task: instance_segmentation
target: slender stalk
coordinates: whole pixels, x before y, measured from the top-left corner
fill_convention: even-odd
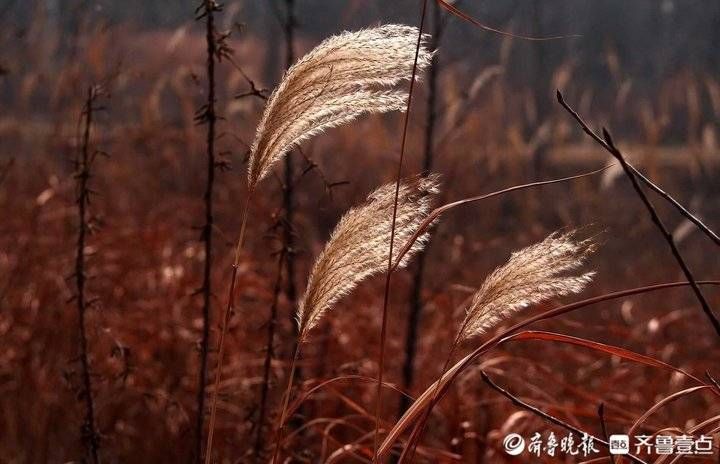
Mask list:
[[[602,168],[572,176],[544,181],[538,181],[526,184],[517,185],[497,191],[482,195],[463,199],[446,204],[433,210],[418,228],[411,238],[407,241],[399,253],[392,269],[394,271],[415,242],[440,216],[451,209],[471,203],[503,195],[507,193],[540,186],[560,183],[585,177],[599,173],[607,169],[613,165],[609,165]]]
[[[415,451],[419,443],[430,415],[432,408],[428,407],[421,418],[420,418],[412,432],[404,449],[399,459],[400,464],[405,463],[407,458],[409,463],[414,461]],[[440,378],[444,377],[447,371],[450,366],[450,362],[455,352],[459,342],[459,335],[463,332],[458,332],[458,335],[455,340],[444,364],[441,373]],[[440,390],[440,384],[438,383],[430,401],[430,402],[433,407],[436,403]]]
[[[406,456],[409,456],[409,462],[413,462],[416,448],[419,443],[433,407],[428,407],[411,434],[407,444],[400,457],[399,463],[403,463]],[[455,353],[460,343],[462,334],[464,333],[469,321],[466,319],[461,326],[457,333],[442,369],[440,378],[445,376]],[[430,405],[434,406],[437,402],[440,391],[440,385],[438,382],[432,396]]]
[[[297,296],[295,263],[294,222],[294,165],[291,151],[284,158],[284,176],[283,205],[285,214],[283,232],[283,244],[285,251],[286,285],[285,290],[290,308],[295,308]],[[286,8],[286,19],[284,25],[284,29],[286,56],[286,70],[294,63],[294,38],[296,21],[294,13],[294,0],[285,0]],[[294,320],[294,312],[290,311],[291,327],[296,328]]]
[[[641,187],[633,170],[626,160],[622,153],[615,145],[608,131],[603,128],[603,139],[594,133],[584,122],[580,116],[565,102],[561,93],[557,91],[557,100],[578,122],[583,130],[618,160],[637,195],[644,205],[652,221],[661,234],[691,287],[704,313],[710,321],[718,336],[720,336],[720,322],[713,312],[696,282],[694,277],[677,247],[672,236],[658,215],[652,203],[647,197]]]
[[[647,186],[676,208],[684,217],[690,221],[713,242],[720,247],[720,237],[706,225],[697,217],[691,213],[682,205],[670,195],[644,175],[633,166],[628,163],[628,165],[636,176]]]
[[[243,210],[240,233],[235,252],[235,257],[232,269],[231,279],[228,290],[227,303],[223,317],[220,336],[218,344],[218,352],[215,370],[214,388],[212,393],[211,410],[208,428],[208,435],[205,453],[205,464],[211,464],[212,460],[212,448],[217,409],[217,403],[220,390],[220,385],[225,348],[225,339],[229,324],[229,320],[233,312],[234,304],[234,296],[241,252],[244,241],[247,221],[253,192],[249,190]]]
[[[380,349],[378,357],[378,377],[376,399],[373,462],[376,462],[378,457],[377,453],[379,442],[380,420],[382,405],[382,388],[384,365],[384,356],[387,327],[387,312],[389,300],[391,279],[393,264],[393,253],[400,183],[402,176],[402,171],[412,99],[417,71],[417,64],[421,43],[427,8],[427,0],[424,0],[422,9],[413,67],[409,88],[407,108],[405,114],[397,171],[393,210],[388,257],[388,269],[386,275],[380,338]]]
[[[95,409],[93,399],[87,336],[85,326],[85,319],[88,303],[86,296],[86,278],[85,257],[86,239],[89,229],[87,217],[90,191],[88,184],[90,176],[91,156],[89,150],[95,92],[91,86],[88,91],[83,113],[85,117],[81,151],[76,163],[77,196],[76,201],[78,209],[78,230],[75,265],[76,297],[78,320],[81,369],[82,369],[83,395],[86,407],[85,420],[83,427],[83,439],[94,464],[99,464],[99,440],[96,428]]]
[[[280,453],[281,443],[283,438],[284,426],[293,384],[296,373],[297,363],[300,353],[300,341],[298,340],[295,347],[293,357],[291,363],[290,372],[286,389],[284,396],[283,404],[276,429],[276,442],[275,449],[273,454],[272,463],[276,463]]]
[[[263,379],[261,389],[261,396],[258,415],[258,419],[255,425],[256,429],[256,435],[253,455],[256,461],[260,459],[263,447],[263,428],[266,419],[267,403],[272,365],[272,360],[274,357],[275,334],[277,326],[277,314],[279,295],[281,290],[282,280],[282,271],[285,258],[283,250],[278,257],[278,263],[277,272],[269,318],[267,324],[267,341],[263,372]]]
[[[418,257],[410,297],[410,306],[407,321],[405,347],[405,358],[403,368],[403,384],[406,389],[411,388],[414,378],[414,368],[417,346],[419,324],[423,307],[422,294],[423,281],[426,258],[430,244],[429,243]],[[423,173],[426,174],[432,169],[434,154],[435,132],[437,113],[436,103],[439,66],[437,55],[429,67],[427,85],[428,90],[423,162]],[[433,29],[431,35],[431,49],[436,49],[442,34],[442,21],[440,8],[434,1],[432,5],[433,21]],[[409,399],[405,396],[401,396],[399,406],[400,414],[409,406]]]
[[[216,165],[215,152],[216,125],[217,117],[215,110],[215,61],[216,45],[214,23],[214,5],[212,0],[205,0],[204,7],[206,15],[206,37],[207,55],[206,62],[207,84],[207,101],[202,120],[207,123],[206,146],[207,167],[206,172],[206,187],[204,195],[205,215],[205,223],[202,230],[202,240],[204,244],[204,261],[202,290],[202,314],[203,322],[200,349],[200,364],[198,376],[197,407],[197,413],[195,426],[194,461],[198,463],[202,462],[202,442],[205,413],[206,385],[210,331],[210,316],[212,309],[212,233],[214,221],[213,212],[213,197]]]

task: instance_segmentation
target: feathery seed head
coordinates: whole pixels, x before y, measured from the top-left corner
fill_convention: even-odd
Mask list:
[[[311,271],[305,293],[298,306],[297,319],[301,341],[306,340],[309,330],[316,326],[321,318],[339,299],[348,294],[362,281],[369,277],[386,271],[396,183],[390,183],[379,188],[369,195],[365,203],[348,211],[340,220],[322,251],[317,258]],[[393,261],[397,258],[402,247],[418,230],[421,224],[431,211],[438,191],[438,175],[424,177],[415,176],[402,181],[400,185],[395,230],[395,246],[393,250]],[[430,236],[426,233],[421,235],[401,261],[398,267],[404,267],[412,256],[423,248]]]
[[[269,99],[252,144],[248,172],[248,183],[251,190],[266,176],[273,164],[295,146],[324,130],[350,122],[363,114],[404,111],[407,100],[407,90],[395,88],[400,82],[410,80],[414,61],[418,30],[414,27],[398,25],[386,25],[354,32],[345,32],[325,40],[288,69],[281,82]],[[428,36],[423,34],[417,62],[418,76],[429,64],[433,55],[426,47]]]
[[[592,279],[594,272],[588,272],[580,274],[570,272],[580,268],[587,258],[595,249],[595,244],[590,240],[574,241],[575,231],[562,234],[555,232],[541,242],[512,253],[507,263],[493,271],[474,295],[467,311],[460,340],[483,334],[517,311],[556,297],[581,292]]]

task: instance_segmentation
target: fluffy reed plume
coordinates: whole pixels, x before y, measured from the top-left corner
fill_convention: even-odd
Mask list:
[[[323,315],[341,298],[349,293],[365,278],[387,271],[387,245],[390,239],[395,183],[390,183],[381,187],[369,195],[366,203],[347,212],[339,222],[321,254],[317,257],[309,278],[305,293],[298,306],[297,319],[301,341],[305,340],[309,331],[316,326]],[[397,243],[404,243],[415,233],[432,208],[434,197],[438,190],[438,175],[431,175],[425,178],[416,176],[402,181],[399,190],[395,237]],[[399,267],[405,266],[410,258],[427,243],[428,233],[421,235],[401,261]],[[396,247],[393,259],[398,256],[401,247]]]
[[[248,180],[251,191],[269,171],[272,165],[294,146],[325,130],[351,121],[363,114],[404,111],[408,91],[394,88],[398,83],[411,79],[418,31],[414,26],[387,25],[354,32],[347,32],[328,38],[288,69],[281,83],[271,96],[258,126],[249,161]],[[426,47],[424,37],[418,58],[418,74],[430,64],[432,54]]]
[[[588,255],[594,251],[595,246],[590,240],[574,241],[574,232],[562,234],[555,232],[541,242],[512,253],[508,262],[491,273],[473,297],[466,315],[460,339],[464,340],[484,333],[519,310],[555,297],[581,292],[592,279],[594,272],[587,272],[579,275],[568,273],[581,267]]]

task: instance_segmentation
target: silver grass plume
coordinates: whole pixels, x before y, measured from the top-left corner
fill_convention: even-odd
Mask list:
[[[399,25],[385,25],[353,32],[344,32],[325,40],[288,69],[279,85],[269,99],[257,129],[249,160],[248,181],[251,190],[267,175],[273,164],[295,146],[324,130],[347,123],[364,114],[406,110],[407,90],[395,88],[400,82],[410,80],[414,63],[418,28]],[[423,34],[417,62],[418,76],[429,64],[433,55],[426,47],[428,36]]]
[[[306,340],[309,331],[316,326],[321,318],[339,299],[348,294],[363,280],[387,270],[387,252],[390,239],[395,189],[394,181],[379,188],[369,195],[365,203],[348,211],[340,220],[322,251],[317,258],[311,271],[305,293],[298,306],[297,321],[299,327],[300,341]],[[402,247],[417,231],[432,210],[439,183],[437,174],[426,177],[415,176],[404,180],[400,183],[394,242],[400,245],[394,248],[393,259],[394,263]],[[427,232],[418,237],[410,250],[403,257],[398,267],[404,267],[414,254],[423,249],[429,237]]]
[[[595,244],[590,240],[574,241],[575,231],[562,234],[555,232],[541,242],[512,253],[507,263],[492,272],[473,296],[464,320],[460,341],[483,334],[517,311],[556,297],[581,292],[592,279],[594,272],[572,273],[581,267],[590,253],[595,250]]]

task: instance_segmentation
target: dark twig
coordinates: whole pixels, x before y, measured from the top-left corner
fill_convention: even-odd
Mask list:
[[[689,211],[669,194],[635,168],[635,167],[628,163],[628,165],[636,176],[647,186],[675,207],[683,216],[694,224],[702,232],[717,245],[720,246],[720,237],[698,218]]]
[[[626,160],[626,164],[635,176],[637,176],[645,185],[658,194],[672,205],[687,219],[697,226],[699,230],[708,236],[716,245],[720,246],[720,237],[697,217],[691,213],[682,205],[669,194],[647,177]],[[589,127],[576,111],[567,105],[561,94],[558,90],[557,96],[560,103],[571,115],[579,124],[585,133],[587,134],[607,151],[613,154],[613,149],[606,140],[604,140],[593,131]]]
[[[338,187],[350,184],[350,181],[330,181],[325,173],[319,165],[308,155],[301,149],[297,149],[305,161],[306,165],[299,177],[300,178],[312,171],[314,171],[323,183],[325,192],[329,199],[332,200],[333,196],[333,190]]]
[[[220,6],[213,0],[203,0],[202,4],[198,7],[199,17],[205,17],[207,51],[206,56],[207,102],[199,112],[198,121],[207,124],[206,143],[206,155],[207,161],[206,176],[206,184],[204,196],[205,214],[205,222],[202,228],[202,241],[204,245],[204,256],[203,281],[201,290],[203,303],[202,310],[203,325],[200,346],[200,364],[198,376],[197,403],[194,443],[194,461],[198,463],[202,462],[202,448],[205,412],[206,390],[210,332],[210,316],[212,309],[212,243],[214,222],[213,211],[213,196],[217,163],[215,151],[216,127],[217,118],[215,104],[215,62],[218,51],[217,42],[217,36],[214,24],[214,13],[220,10]]]
[[[598,416],[600,420],[601,429],[603,434],[604,439],[609,443],[609,435],[607,430],[607,426],[605,418],[605,408],[604,403],[600,403],[598,407]],[[615,455],[611,454],[610,453],[610,457],[613,464],[616,464],[616,460]]]
[[[387,327],[387,316],[390,292],[390,288],[393,265],[393,254],[399,194],[408,129],[411,107],[417,72],[417,66],[425,20],[428,0],[424,0],[422,8],[413,66],[409,87],[407,106],[405,114],[396,177],[388,256],[388,266],[386,274],[381,322],[380,345],[378,360],[378,378],[376,396],[374,441],[373,452],[373,462],[377,462],[382,406],[382,390],[384,363],[384,355]]]
[[[454,3],[447,0],[435,0],[437,3],[452,14],[472,24],[477,27],[486,31],[498,34],[502,36],[517,38],[530,41],[547,41],[571,38],[577,38],[581,36],[577,35],[545,36],[531,36],[519,34],[515,34],[492,27],[481,22],[471,16],[458,8]]]
[[[484,381],[492,388],[510,400],[514,404],[519,407],[529,411],[548,421],[580,436],[586,435],[591,438],[596,442],[601,444],[609,448],[609,443],[603,439],[592,435],[562,420],[543,411],[532,405],[528,404],[493,382],[485,372],[481,370],[481,375]],[[629,453],[627,457],[633,461],[638,463],[647,464],[643,460]]]
[[[661,233],[692,289],[700,304],[702,309],[712,324],[718,336],[720,336],[720,323],[714,314],[678,249],[671,234],[667,229],[658,215],[653,205],[647,197],[638,182],[635,172],[630,166],[621,152],[615,145],[607,129],[603,128],[603,138],[601,138],[591,130],[583,120],[570,106],[566,104],[561,93],[557,90],[557,98],[559,102],[576,120],[581,126],[583,130],[618,160],[638,196],[642,201],[650,216],[652,221]]]
[[[263,371],[263,380],[261,386],[261,395],[258,414],[258,419],[255,424],[256,432],[253,456],[257,462],[261,460],[263,449],[263,427],[266,421],[267,401],[269,391],[272,366],[272,362],[274,355],[275,336],[277,325],[277,312],[279,296],[282,284],[282,275],[283,265],[285,261],[284,250],[281,250],[278,256],[278,266],[276,272],[276,277],[269,317],[267,323],[267,340],[265,357]]]
[[[423,252],[418,255],[410,296],[410,306],[406,325],[405,356],[402,373],[403,385],[405,389],[411,389],[414,378],[414,367],[417,348],[418,332],[423,305],[422,296],[422,289],[426,258],[429,247],[429,243]],[[437,117],[437,90],[439,70],[438,56],[436,55],[433,60],[428,71],[427,88],[427,109],[425,125],[425,130],[423,164],[423,174],[427,176],[433,165],[436,121]],[[440,7],[433,2],[432,7],[433,27],[430,46],[432,50],[437,49],[443,30],[443,24]],[[409,399],[405,396],[401,396],[399,408],[401,414],[409,405]]]
[[[268,99],[267,95],[268,90],[264,88],[258,88],[255,83],[242,68],[232,56],[227,56],[226,59],[240,74],[249,86],[250,90],[236,95],[235,96],[236,99],[239,99],[251,96],[258,98],[264,101]]]
[[[92,391],[91,372],[85,323],[86,312],[90,304],[86,296],[86,242],[87,236],[90,232],[90,226],[88,218],[88,209],[91,191],[88,185],[91,174],[91,167],[95,154],[90,154],[90,138],[93,121],[94,104],[97,97],[96,89],[89,87],[83,111],[84,121],[81,150],[76,160],[76,171],[75,176],[77,183],[78,231],[75,266],[76,294],[75,298],[78,312],[78,322],[83,389],[82,396],[85,400],[86,412],[82,436],[93,463],[99,464],[99,437],[96,427],[95,409]]]

